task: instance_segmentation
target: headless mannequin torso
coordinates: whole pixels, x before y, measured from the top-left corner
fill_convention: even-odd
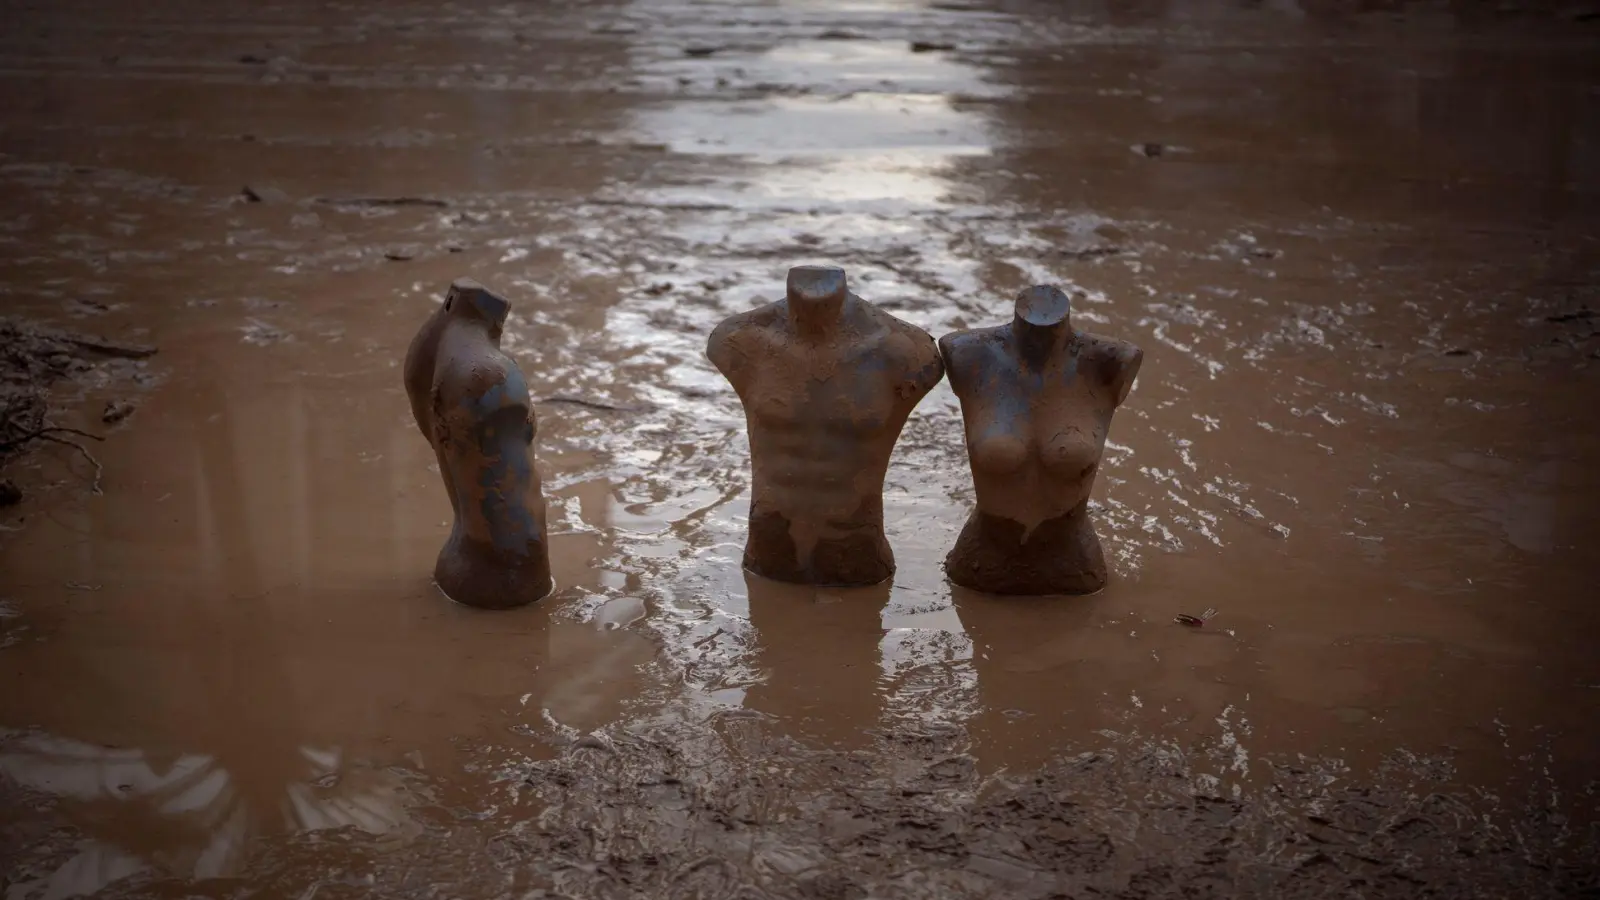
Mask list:
[[[509,312],[509,303],[473,281],[461,280],[452,284],[446,299],[413,340],[405,360],[404,377],[415,420],[434,449],[455,516],[451,533],[437,560],[434,579],[450,598],[473,607],[502,608],[524,605],[547,595],[552,588],[546,538],[546,512],[532,447],[536,424],[526,383],[517,365],[499,349],[501,330]]]
[[[751,571],[776,580],[807,584],[864,585],[880,582],[894,573],[894,559],[883,530],[882,488],[892,450],[912,409],[942,377],[944,365],[929,334],[876,308],[848,291],[843,270],[833,267],[803,266],[790,269],[785,299],[730,318],[716,328],[708,342],[707,355],[733,386],[745,408],[752,455],[752,498],[744,566]]]
[[[1090,593],[1103,587],[1107,577],[1103,552],[1086,508],[1113,414],[1130,391],[1142,361],[1142,351],[1130,344],[1076,331],[1070,326],[1070,298],[1057,288],[1043,286],[1026,289],[1017,296],[1014,320],[1007,325],[953,333],[939,340],[954,391],[961,403],[978,504],[945,562],[948,576],[958,585],[996,594]]]

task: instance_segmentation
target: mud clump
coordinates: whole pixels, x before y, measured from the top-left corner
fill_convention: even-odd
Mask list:
[[[136,410],[137,405],[129,401],[109,401],[102,412],[101,421],[106,424],[113,424],[123,421]]]

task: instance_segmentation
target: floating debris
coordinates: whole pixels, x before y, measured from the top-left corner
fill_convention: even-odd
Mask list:
[[[102,422],[109,424],[118,422],[128,417],[136,408],[136,404],[130,401],[108,401],[101,416]]]

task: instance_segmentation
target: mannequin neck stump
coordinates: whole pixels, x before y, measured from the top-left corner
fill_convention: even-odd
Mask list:
[[[493,338],[498,338],[509,315],[510,305],[508,301],[471,279],[459,279],[452,283],[445,302],[445,309],[452,317],[481,324]]]
[[[1036,286],[1025,289],[1017,295],[1012,330],[1022,362],[1032,368],[1041,367],[1068,349],[1074,337],[1070,319],[1070,297],[1056,286]]]
[[[820,338],[831,334],[839,323],[848,293],[844,270],[831,266],[798,266],[790,269],[787,280],[786,297],[790,318],[801,335],[810,338]]]

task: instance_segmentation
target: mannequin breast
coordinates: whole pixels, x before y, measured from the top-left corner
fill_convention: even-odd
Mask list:
[[[1088,497],[1104,446],[1111,411],[1109,401],[1083,379],[1079,378],[1032,392],[1013,382],[991,396],[970,399],[962,405],[967,427],[967,442],[979,507],[992,514],[1029,521],[1046,519],[1066,513]]]
[[[1018,473],[1028,466],[1036,466],[1053,479],[1078,477],[1096,466],[1103,451],[1104,431],[1097,427],[1086,433],[1079,425],[1070,425],[1058,430],[1050,428],[1048,422],[1032,422],[1025,416],[1004,426],[988,428],[977,434],[969,434],[968,448],[974,469],[986,475],[1004,477]]]

